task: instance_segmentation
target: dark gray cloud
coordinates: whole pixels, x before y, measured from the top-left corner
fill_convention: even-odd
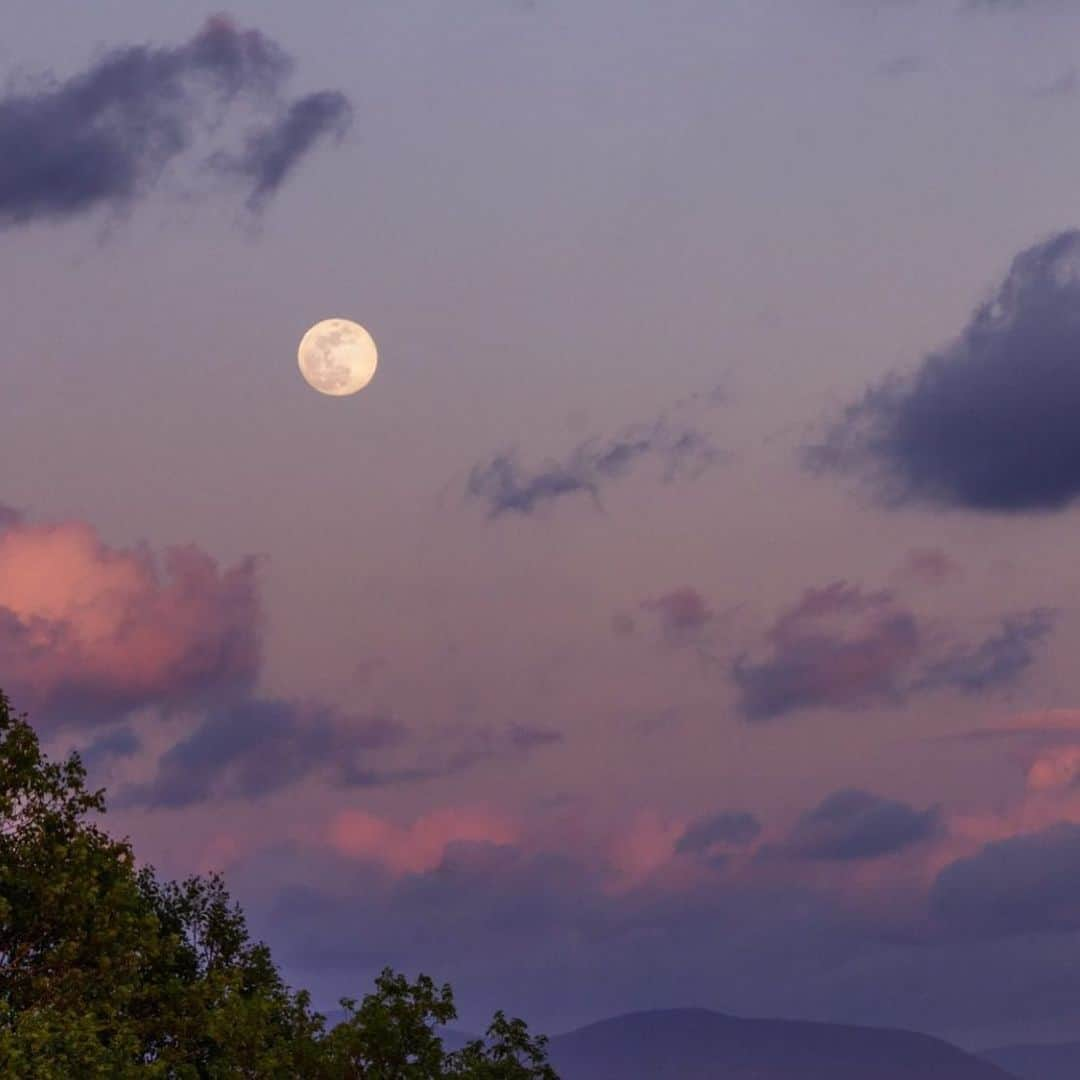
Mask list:
[[[530,515],[544,506],[569,496],[586,495],[598,506],[603,485],[626,475],[648,458],[660,462],[665,481],[698,474],[719,459],[720,454],[708,436],[695,427],[674,426],[662,420],[646,427],[632,429],[608,441],[593,440],[579,444],[564,461],[552,461],[532,471],[522,467],[514,453],[501,454],[472,469],[466,487],[467,495],[485,502],[491,518],[509,514]]]
[[[288,103],[280,95],[292,64],[276,43],[254,30],[239,31],[227,18],[215,17],[186,44],[174,48],[127,47],[110,52],[79,75],[10,93],[0,100],[0,227],[68,217],[105,205],[121,207],[150,191],[167,167],[214,127],[219,129],[235,106],[246,102],[262,119],[239,156],[225,149],[209,157],[210,170],[241,175],[250,184],[249,203],[259,207],[322,135],[342,132],[349,119],[348,104],[340,94],[325,91]]]
[[[1080,929],[1080,826],[1063,822],[1037,833],[1014,837],[989,844],[973,856],[954,862],[939,873],[931,893],[931,910],[952,936],[1006,937],[1016,935],[1069,933]]]
[[[120,727],[101,735],[79,751],[79,755],[85,767],[91,771],[109,763],[115,759],[129,758],[137,754],[141,747],[141,743],[138,737],[130,727]]]
[[[16,525],[22,520],[22,516],[20,512],[6,504],[0,503],[0,530]]]
[[[343,717],[328,707],[277,700],[248,700],[208,714],[194,732],[164,753],[158,762],[155,776],[149,782],[123,790],[117,801],[122,805],[140,805],[156,808],[174,808],[214,799],[263,797],[317,772],[326,774],[337,784],[349,784],[355,775],[363,774],[373,753],[401,742],[405,731],[393,720],[381,715]]]
[[[917,693],[946,689],[974,694],[1014,685],[1037,660],[1037,651],[1053,630],[1054,614],[1044,610],[1004,615],[999,628],[977,643],[947,642],[911,611],[900,605],[892,591],[866,592],[843,581],[807,591],[795,606],[781,614],[765,635],[769,652],[757,662],[740,655],[731,665],[731,674],[739,692],[739,706],[746,720],[759,721],[814,707],[851,708],[901,703]]]
[[[460,773],[489,760],[515,758],[561,742],[564,736],[556,730],[518,725],[502,731],[487,729],[458,729],[428,734],[419,748],[410,729],[385,715],[343,715],[328,706],[279,700],[246,699],[208,713],[192,733],[175,744],[158,759],[155,775],[147,782],[121,790],[117,803],[155,808],[177,808],[215,800],[265,797],[316,774],[339,788],[386,787],[425,781]],[[389,751],[408,746],[405,764],[389,760]]]
[[[807,451],[811,467],[849,471],[861,476],[875,495],[890,505],[921,502],[981,511],[1017,512],[1061,510],[1080,495],[1080,257],[1080,232],[1068,231],[1020,253],[996,294],[980,306],[959,338],[942,351],[929,356],[912,376],[893,375],[867,390],[829,430],[823,442]]]
[[[1052,632],[1056,618],[1055,613],[1047,610],[1037,610],[1009,615],[1002,619],[1000,629],[976,645],[957,648],[944,658],[929,665],[917,684],[917,688],[951,687],[965,692],[974,693],[1013,683],[1035,662],[1037,649]]]
[[[681,854],[704,854],[713,852],[718,848],[742,847],[756,839],[761,831],[761,825],[755,816],[746,812],[725,812],[696,820],[686,827],[676,844],[676,851]]]
[[[941,809],[935,807],[920,811],[903,802],[886,799],[858,789],[846,789],[834,793],[800,817],[781,850],[791,856],[816,860],[845,861],[872,859],[894,854],[939,835],[942,828]]]

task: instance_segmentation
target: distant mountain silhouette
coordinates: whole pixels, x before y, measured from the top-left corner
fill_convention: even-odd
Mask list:
[[[1020,1080],[1076,1080],[1080,1075],[1080,1042],[1065,1044],[1043,1045],[1015,1045],[980,1052],[979,1056],[1007,1070]]]
[[[1015,1080],[1008,1072],[934,1037],[906,1031],[780,1020],[746,1020],[696,1008],[626,1014],[551,1039],[551,1061],[563,1080]]]

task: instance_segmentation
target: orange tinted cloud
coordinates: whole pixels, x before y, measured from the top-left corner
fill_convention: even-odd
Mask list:
[[[54,525],[13,525],[0,532],[0,664],[7,689],[17,703],[53,719],[76,720],[67,710],[77,706],[80,718],[111,717],[148,705],[192,701],[206,694],[250,686],[258,666],[258,600],[253,559],[224,570],[208,555],[193,545],[167,549],[161,568],[147,549],[120,549],[107,546],[88,524],[73,522]]]

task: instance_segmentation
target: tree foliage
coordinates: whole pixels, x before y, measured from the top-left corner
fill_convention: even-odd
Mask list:
[[[421,974],[414,983],[387,968],[362,1001],[342,1000],[346,1018],[329,1030],[306,993],[286,986],[265,944],[251,941],[242,911],[232,902],[220,876],[193,877],[179,883],[160,881],[150,867],[138,868],[130,844],[109,836],[94,821],[105,809],[104,792],[87,790],[85,770],[76,754],[59,763],[48,761],[27,718],[15,715],[0,691],[0,1076],[33,1080],[160,1078],[164,1080],[216,1080],[220,1078],[346,1080],[558,1080],[547,1061],[546,1038],[531,1036],[524,1022],[497,1013],[485,1036],[454,1052],[445,1051],[439,1031],[457,1017],[451,989]]]

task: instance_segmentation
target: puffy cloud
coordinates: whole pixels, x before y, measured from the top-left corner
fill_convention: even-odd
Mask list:
[[[126,205],[152,189],[166,166],[192,148],[198,133],[221,122],[237,103],[245,101],[269,118],[249,138],[243,152],[221,151],[209,157],[210,169],[243,176],[250,184],[250,204],[260,206],[322,135],[342,132],[349,119],[349,105],[340,93],[321,92],[284,104],[279,96],[292,64],[276,43],[254,30],[240,31],[227,18],[211,18],[189,42],[173,48],[128,47],[111,51],[81,74],[0,98],[0,226],[73,216],[105,204]]]
[[[531,472],[521,466],[513,453],[501,454],[472,469],[467,484],[467,495],[485,502],[492,519],[507,514],[531,515],[542,507],[569,496],[587,495],[598,505],[603,485],[626,475],[648,458],[662,462],[664,479],[671,480],[683,475],[696,475],[719,459],[719,453],[706,434],[694,427],[674,427],[663,419],[647,427],[632,429],[606,442],[594,440],[580,444],[565,460],[550,462]]]
[[[13,523],[0,533],[0,667],[11,698],[44,719],[81,723],[110,718],[150,705],[185,705],[248,691],[259,665],[258,602],[255,562],[250,558],[223,570],[210,556],[194,546],[168,548],[160,565],[146,549],[125,550],[107,546],[87,524],[34,525]]]
[[[1075,420],[1080,407],[1080,232],[1070,230],[1018,254],[997,293],[979,307],[957,341],[929,356],[912,376],[893,375],[866,391],[807,455],[810,465],[861,474],[876,495],[891,505],[918,501],[974,510],[1007,512],[1059,510],[1080,496],[1080,429]]]
[[[1035,661],[1037,648],[1053,630],[1053,613],[1046,611],[1006,614],[997,630],[974,644],[945,642],[889,591],[869,592],[841,581],[806,591],[798,603],[780,615],[765,635],[771,652],[757,662],[740,655],[730,669],[740,693],[740,707],[747,720],[759,721],[814,707],[848,708],[900,702],[919,692],[947,689],[973,694],[1015,683]]]
[[[145,545],[130,550],[109,546],[86,523],[32,524],[12,513],[0,529],[0,679],[17,708],[29,710],[40,724],[54,728],[110,728],[80,748],[90,767],[166,744],[151,775],[120,790],[116,803],[129,806],[179,808],[224,799],[265,797],[316,775],[339,788],[385,787],[447,777],[494,760],[515,761],[563,742],[563,732],[548,726],[513,724],[503,727],[457,724],[427,732],[421,744],[413,731],[384,715],[348,715],[319,703],[260,698],[253,692],[260,669],[260,606],[255,559],[246,559],[227,569],[195,546],[170,547],[159,560]],[[115,728],[116,721],[142,711],[133,728]],[[189,727],[168,746],[167,726]],[[147,761],[133,771],[144,776]]]
[[[120,805],[142,805],[154,808],[177,808],[212,799],[257,798],[270,794],[313,774],[322,773],[339,785],[347,785],[373,773],[370,758],[374,752],[401,742],[405,731],[390,718],[379,716],[343,716],[324,706],[273,700],[244,700],[228,708],[210,710],[194,732],[171,747],[159,759],[154,777],[148,782],[122,790],[116,802]]]
[[[874,859],[894,854],[935,837],[941,832],[943,821],[940,809],[935,807],[920,811],[903,802],[886,799],[858,789],[845,789],[834,793],[801,816],[782,847],[786,854],[801,858],[831,861],[848,861]]]

